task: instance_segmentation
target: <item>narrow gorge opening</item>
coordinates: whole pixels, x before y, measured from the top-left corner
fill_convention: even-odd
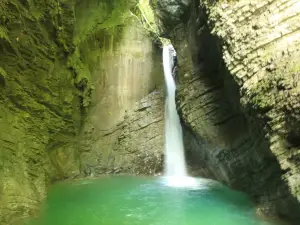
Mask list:
[[[0,225],[184,225],[299,225],[300,206],[299,157],[300,92],[299,85],[299,26],[300,4],[293,0],[250,1],[246,0],[225,1],[194,0],[0,0]]]
[[[86,178],[73,181],[61,182],[51,187],[48,198],[43,207],[40,215],[36,219],[25,220],[25,225],[36,225],[71,224],[75,225],[90,224],[132,225],[149,224],[199,225],[221,224],[226,225],[276,225],[280,222],[269,222],[257,216],[255,209],[249,198],[242,193],[234,191],[213,180],[189,177],[186,166],[181,126],[175,103],[175,92],[176,88],[174,71],[176,54],[175,49],[170,43],[162,47],[162,60],[165,79],[166,94],[165,99],[165,128],[164,133],[165,161],[164,176],[152,177],[146,176],[110,175],[94,179]],[[143,108],[139,109],[140,112],[148,108],[144,103]]]

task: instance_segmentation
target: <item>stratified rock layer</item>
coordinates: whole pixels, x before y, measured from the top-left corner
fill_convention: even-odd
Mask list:
[[[180,76],[178,80],[180,87],[178,91],[178,106],[185,129],[185,138],[189,159],[196,169],[206,176],[213,177],[233,187],[247,192],[252,195],[262,210],[269,215],[276,215],[291,220],[297,225],[299,218],[300,207],[299,200],[299,137],[300,107],[299,102],[299,57],[299,18],[300,8],[299,1],[286,0],[254,1],[245,0],[224,2],[191,0],[187,1],[173,1],[171,5],[163,1],[152,1],[162,34],[168,34],[177,50]]]
[[[82,153],[81,157],[83,171],[88,175],[93,176],[101,174],[117,173],[142,174],[154,175],[162,172],[164,137],[164,125],[163,121],[164,111],[164,98],[163,91],[159,90],[152,93],[134,105],[132,109],[127,112],[123,121],[116,126],[109,130],[98,131],[91,123],[84,132],[83,137]]]

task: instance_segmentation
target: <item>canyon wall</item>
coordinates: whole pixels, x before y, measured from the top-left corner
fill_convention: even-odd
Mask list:
[[[232,187],[249,193],[258,205],[258,209],[269,216],[278,216],[298,224],[300,211],[299,196],[299,121],[299,61],[299,17],[300,7],[298,1],[283,0],[259,1],[221,1],[175,0],[169,1],[159,0],[150,2],[156,14],[156,23],[159,28],[159,35],[170,38],[178,53],[179,73],[178,81],[177,102],[185,132],[185,138],[187,153],[190,163],[199,174],[216,179]]]
[[[162,169],[163,145],[163,104],[161,52],[153,43],[148,32],[151,31],[155,42],[161,37],[170,38],[178,53],[179,71],[177,97],[177,106],[181,117],[188,160],[193,174],[212,178],[251,195],[262,212],[271,216],[278,216],[297,224],[300,218],[299,191],[299,141],[300,137],[299,102],[299,19],[300,8],[298,0],[271,0],[267,1],[249,0],[224,1],[204,0],[142,0],[138,9],[137,1],[111,0],[60,1],[20,0],[1,0],[0,5],[0,202],[0,224],[11,224],[13,220],[35,213],[41,201],[46,195],[46,186],[57,180],[111,173],[158,174]],[[148,3],[152,4],[156,18],[151,10],[147,11]]]
[[[48,154],[53,146],[62,141],[72,140],[81,122],[81,92],[73,82],[74,74],[67,64],[65,55],[72,51],[73,46],[69,40],[73,26],[73,9],[66,6],[58,7],[56,1],[30,3],[26,1],[0,1],[0,46],[1,50],[0,61],[1,80],[0,93],[0,130],[0,224],[11,224],[13,220],[32,213],[36,210],[39,203],[46,195],[46,184],[55,179],[56,171],[52,164]],[[59,21],[61,13],[71,18],[71,20]]]
[[[150,147],[140,140],[148,137],[150,143],[161,143],[163,94],[157,91],[149,97],[145,97],[161,84],[160,59],[159,50],[154,46],[136,17],[131,11],[138,1],[109,0],[105,1],[92,0],[82,1],[68,0],[62,1],[50,0],[46,1],[34,0],[27,1],[19,0],[1,0],[0,5],[0,138],[0,224],[11,224],[25,216],[32,215],[37,212],[41,201],[45,198],[47,186],[57,180],[68,179],[109,172],[157,173],[161,168],[161,146],[138,153],[138,151]],[[87,138],[100,138],[109,137],[109,130],[122,130],[116,141],[122,154],[114,150],[116,164],[102,171],[93,168],[106,168],[109,161],[99,161],[98,155],[108,153],[106,147],[99,142],[90,141],[93,145],[90,150]],[[135,158],[126,153],[128,146],[136,151]],[[129,167],[123,164],[128,160],[138,168]],[[90,127],[100,133],[93,132],[93,136],[89,136]],[[137,126],[130,123],[137,120]],[[88,151],[94,151],[94,158]],[[141,118],[148,115],[149,120]],[[126,120],[120,125],[126,116]]]

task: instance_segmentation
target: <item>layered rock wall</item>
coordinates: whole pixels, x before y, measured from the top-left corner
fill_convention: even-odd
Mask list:
[[[60,7],[61,12],[70,17],[70,21],[59,22],[59,14],[56,1],[39,2],[17,1],[0,1],[0,52],[0,136],[0,224],[11,224],[13,220],[32,213],[36,210],[39,203],[45,196],[46,184],[57,177],[58,173],[52,163],[48,154],[53,145],[70,141],[77,132],[81,120],[80,109],[80,91],[74,86],[73,79],[74,74],[65,63],[64,55],[72,49],[71,43],[65,41],[73,28],[72,18],[73,20],[72,8],[63,4]]]
[[[299,20],[300,18],[300,5],[299,1],[242,1],[235,4],[221,4],[215,7],[208,2],[205,3],[207,8],[211,8],[208,12],[214,34],[218,36],[222,41],[223,57],[228,69],[240,87],[241,98],[241,102],[245,108],[245,112],[253,118],[258,118],[262,123],[266,138],[270,144],[270,149],[277,159],[281,167],[283,173],[283,177],[288,183],[294,196],[300,201],[299,189],[300,185],[299,180],[299,142],[300,138],[299,131],[300,113],[299,96],[300,92],[299,73],[299,54],[300,46],[299,42],[300,28]],[[216,13],[220,11],[222,7],[222,13]],[[231,19],[227,19],[230,14]]]
[[[137,118],[130,117],[120,126],[116,125],[124,119],[125,110],[131,111],[135,103],[154,90],[163,78],[152,68],[156,67],[158,72],[160,67],[155,65],[158,55],[150,40],[136,18],[130,11],[137,1],[110,0],[104,1],[97,0],[77,1],[70,0],[62,1],[50,0],[46,1],[34,0],[0,0],[0,7],[0,208],[0,224],[10,224],[24,216],[31,215],[36,212],[42,199],[46,196],[46,186],[56,180],[92,175],[86,168],[90,161],[86,156],[85,133],[91,123],[96,126],[98,132],[124,128],[123,136],[119,137],[118,144],[122,157],[118,156],[118,166],[110,167],[111,171],[117,168],[128,172],[153,173],[160,170],[161,154],[148,151],[138,153],[135,158],[127,157],[128,146],[137,151],[148,148],[141,140],[151,133],[155,136],[148,136],[149,142],[160,146],[161,136],[157,134],[162,131],[161,127],[162,99],[150,96],[151,107],[155,112],[149,112],[149,107],[135,106]],[[97,169],[103,161],[96,157],[106,150],[102,145],[98,146],[95,157]],[[140,169],[137,169],[130,164],[123,166],[126,159]],[[157,160],[150,164],[147,160],[155,156]],[[141,116],[150,117],[142,121]],[[118,149],[114,149],[114,154],[118,155]],[[103,132],[94,136],[102,137]],[[137,120],[137,124],[130,123]],[[127,134],[129,130],[134,134]],[[159,147],[154,151],[161,151]],[[103,168],[107,165],[102,163]]]
[[[297,77],[299,73],[297,60],[299,51],[298,37],[299,5],[298,1],[233,1],[225,2],[192,0],[188,1],[174,0],[171,4],[166,1],[152,1],[153,7],[157,14],[158,22],[161,29],[161,34],[168,35],[177,50],[180,76],[178,80],[180,87],[178,91],[178,107],[185,130],[186,147],[190,161],[199,172],[203,175],[214,178],[235,188],[248,192],[256,201],[264,212],[270,215],[278,215],[283,218],[291,219],[296,225],[299,220],[299,208],[298,195],[299,185],[297,181],[299,170],[297,159],[299,148],[298,138],[299,106],[296,99],[299,99],[299,82]]]
[[[127,111],[123,120],[115,126],[108,130],[99,131],[90,123],[83,132],[83,140],[81,153],[82,169],[85,174],[91,176],[96,176],[100,174],[117,174],[121,173],[130,174],[139,174],[154,175],[162,172],[163,150],[163,141],[164,127],[163,118],[164,112],[163,108],[164,96],[162,90],[157,90],[135,104],[131,109]]]

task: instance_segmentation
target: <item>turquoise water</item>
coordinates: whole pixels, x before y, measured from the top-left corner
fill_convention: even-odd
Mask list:
[[[268,225],[272,224],[258,218],[255,214],[254,209],[245,195],[231,190],[214,182],[203,179],[198,180],[199,186],[196,188],[173,188],[165,185],[165,178],[112,176],[93,180],[80,180],[69,182],[65,182],[54,185],[49,192],[49,196],[45,204],[40,217],[26,222],[27,225]]]

